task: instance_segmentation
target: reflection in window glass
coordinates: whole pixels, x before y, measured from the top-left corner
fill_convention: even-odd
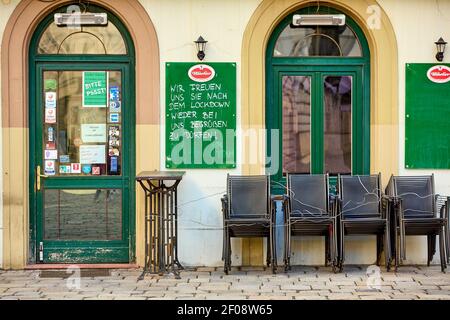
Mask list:
[[[352,135],[351,131],[352,117],[352,76],[326,76],[323,83],[324,89],[324,95],[323,99],[324,103],[324,171],[331,174],[351,174],[352,170]]]
[[[348,25],[343,26],[323,27],[324,26],[293,28],[289,24],[280,35],[276,42],[275,48],[273,53],[274,57],[296,57],[319,56],[333,56],[356,57],[362,57],[362,52],[360,44],[355,34]]]
[[[311,139],[311,77],[305,76],[282,76],[282,86],[283,122],[282,126],[283,130],[283,153],[282,157],[283,161],[283,172],[296,173],[310,173],[311,151],[311,147],[310,143]]]
[[[127,54],[126,46],[123,37],[117,28],[113,23],[109,22],[107,26],[101,26],[59,27],[53,21],[43,33],[40,39],[38,47],[38,54],[123,54]]]
[[[44,231],[46,240],[122,240],[122,191],[118,189],[76,190],[56,190],[46,189],[44,195],[45,209]]]

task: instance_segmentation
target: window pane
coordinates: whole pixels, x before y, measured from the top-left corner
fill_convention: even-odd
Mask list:
[[[283,76],[282,79],[283,131],[283,172],[310,173],[311,149],[310,143],[311,139],[310,133],[311,123],[311,77],[305,76]]]
[[[45,209],[44,231],[46,240],[122,240],[122,190],[114,189],[82,190],[54,190],[46,189],[44,196]]]
[[[352,164],[352,134],[351,130],[352,118],[352,76],[328,76],[324,78],[324,127],[324,166],[325,172],[332,174],[351,174]]]
[[[58,27],[53,21],[43,33],[39,42],[38,50],[38,54],[127,54],[126,47],[123,37],[115,25],[110,21],[107,26],[96,26],[66,27],[67,26]]]
[[[361,57],[362,53],[361,47],[355,34],[349,26],[335,27],[310,27],[292,28],[289,24],[282,32],[277,40],[274,51],[274,57],[281,57],[332,56]]]
[[[121,109],[121,71],[44,71],[43,88],[43,124],[44,128],[43,141],[43,154],[45,175],[80,176],[121,175],[122,140]]]

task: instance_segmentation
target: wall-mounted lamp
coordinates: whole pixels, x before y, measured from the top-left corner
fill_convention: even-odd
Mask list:
[[[197,52],[198,52],[197,55],[198,59],[201,61],[205,58],[205,50],[207,41],[201,36],[199,36],[199,38],[195,41],[193,42],[196,44]]]
[[[443,40],[442,36],[437,42],[435,42],[437,50],[436,59],[440,62],[442,62],[444,58],[445,47],[446,47],[447,42]]]

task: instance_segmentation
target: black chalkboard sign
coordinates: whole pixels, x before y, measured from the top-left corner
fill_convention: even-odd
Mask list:
[[[206,64],[188,63],[177,63],[171,62],[166,64],[166,168],[236,168],[236,162],[236,63],[210,63]]]

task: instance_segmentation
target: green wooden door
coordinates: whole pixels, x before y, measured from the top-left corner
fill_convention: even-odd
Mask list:
[[[268,130],[267,149],[272,160],[267,167],[267,172],[272,175],[272,193],[285,193],[285,173],[319,174],[328,173],[332,176],[339,174],[367,174],[370,170],[370,97],[369,50],[363,34],[354,21],[347,17],[347,25],[342,27],[316,27],[294,28],[290,25],[293,15],[289,15],[275,30],[267,47],[266,72],[266,126]],[[316,13],[317,9],[305,8],[294,14],[305,14]],[[322,8],[323,13],[336,13],[332,8]],[[273,131],[277,132],[278,139],[274,139]]]
[[[126,263],[134,260],[134,239],[135,185],[134,181],[135,159],[134,53],[130,40],[118,20],[111,15],[109,29],[76,30],[54,29],[51,16],[44,21],[38,29],[30,47],[30,162],[30,226],[31,230],[30,249],[30,261],[38,263]],[[102,42],[96,43],[100,37],[88,38],[94,31],[103,35]],[[79,37],[83,37],[67,41],[71,36]],[[61,48],[67,51],[59,55]],[[108,50],[115,54],[109,55]]]

